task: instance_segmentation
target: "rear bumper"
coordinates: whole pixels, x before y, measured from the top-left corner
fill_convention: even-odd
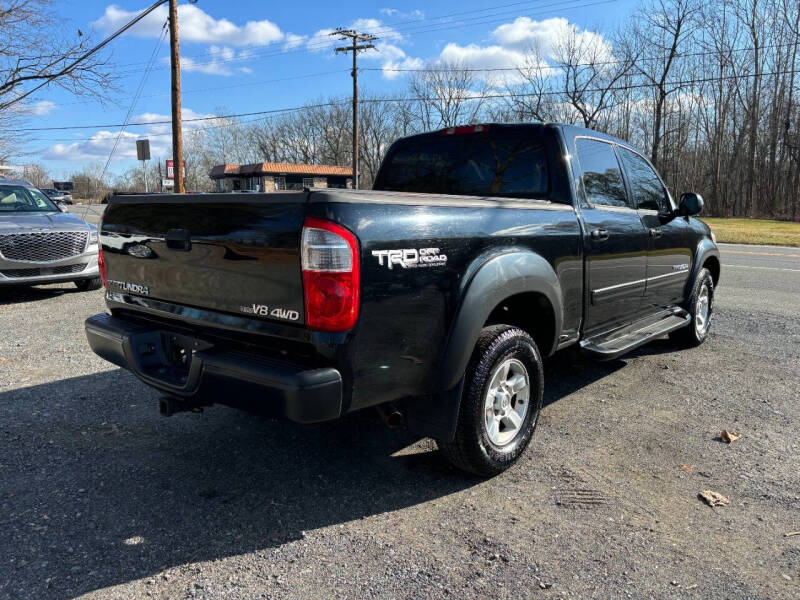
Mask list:
[[[309,367],[280,360],[217,348],[206,341],[160,328],[147,326],[101,313],[88,319],[85,326],[89,344],[97,355],[132,372],[143,381],[167,395],[203,405],[217,403],[262,410],[299,422],[308,423],[335,419],[342,414],[342,377],[336,369],[329,367]]]

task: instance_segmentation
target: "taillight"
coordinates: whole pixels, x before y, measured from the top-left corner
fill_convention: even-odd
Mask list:
[[[103,285],[106,289],[108,288],[107,281],[107,271],[102,248],[102,243],[100,237],[100,233],[102,228],[103,222],[103,215],[101,215],[98,225],[97,232],[98,238],[97,242],[98,246],[98,267],[99,273],[103,283]]]
[[[358,240],[350,231],[329,221],[315,218],[305,218],[301,244],[301,261],[303,275],[306,325],[310,328],[322,331],[343,331],[353,327],[358,318],[360,274]]]
[[[442,130],[441,133],[443,135],[459,135],[477,133],[481,133],[489,130],[489,125],[468,125],[466,126],[460,126],[452,127]]]
[[[104,287],[108,288],[107,283],[107,275],[106,266],[103,255],[102,246],[99,246],[98,255],[98,265],[99,273],[103,283]]]

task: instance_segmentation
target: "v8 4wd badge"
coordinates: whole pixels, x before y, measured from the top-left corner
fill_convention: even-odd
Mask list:
[[[415,249],[374,250],[371,252],[372,256],[377,257],[379,266],[386,266],[390,269],[393,269],[395,265],[405,269],[423,267],[436,267],[445,266],[447,261],[447,256],[440,252],[440,248],[425,248]]]
[[[297,321],[299,318],[299,313],[293,310],[289,310],[282,308],[271,308],[267,305],[253,304],[250,306],[241,306],[239,310],[243,313],[266,317],[271,317],[284,320]]]

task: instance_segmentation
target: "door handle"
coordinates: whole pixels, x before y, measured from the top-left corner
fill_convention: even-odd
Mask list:
[[[595,229],[590,232],[590,236],[593,240],[602,241],[609,239],[609,233],[607,229]]]
[[[662,229],[660,228],[650,228],[649,231],[651,237],[654,238],[658,238],[662,237]]]

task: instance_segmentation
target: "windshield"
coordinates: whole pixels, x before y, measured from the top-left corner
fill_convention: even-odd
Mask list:
[[[13,212],[57,212],[58,208],[42,193],[36,189],[19,186],[0,186],[0,213]]]
[[[449,135],[441,134],[428,135],[404,140],[397,144],[382,167],[373,189],[396,191],[467,195],[524,197],[541,197],[547,194],[549,186],[545,151],[537,135],[526,132],[490,133],[480,134]]]

